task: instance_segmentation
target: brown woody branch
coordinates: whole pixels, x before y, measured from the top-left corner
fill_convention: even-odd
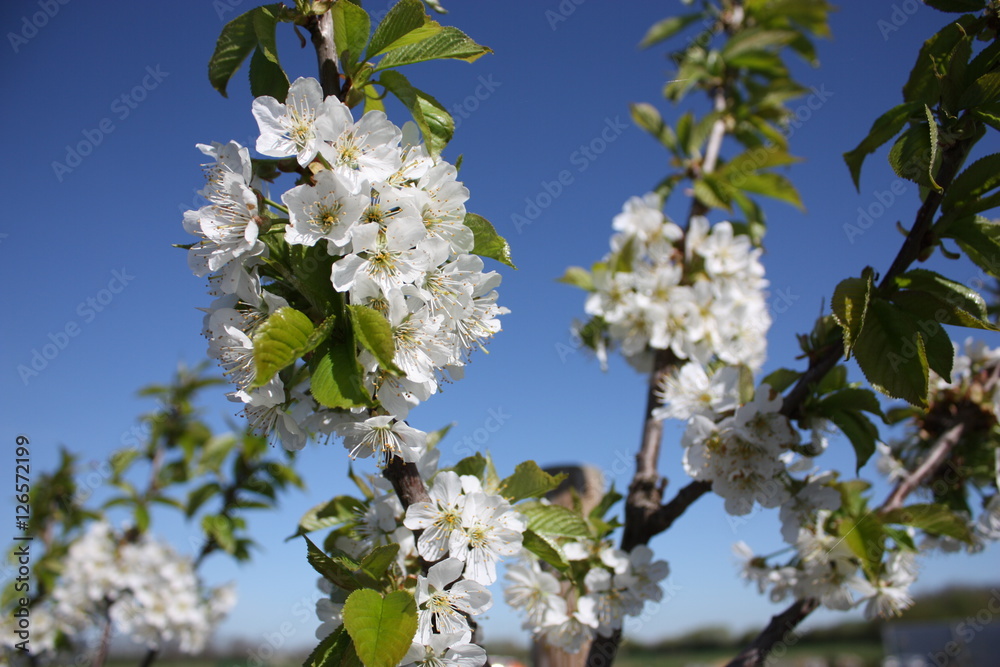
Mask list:
[[[319,80],[325,97],[333,95],[339,98],[341,94],[340,78],[338,56],[334,39],[333,20],[330,11],[318,16],[311,16],[307,18],[306,27],[310,33],[312,43],[317,53]]]

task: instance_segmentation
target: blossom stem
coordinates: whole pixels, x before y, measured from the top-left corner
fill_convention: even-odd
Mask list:
[[[288,208],[269,199],[265,197],[263,200],[266,204],[276,209],[281,211],[287,215],[289,213]]]

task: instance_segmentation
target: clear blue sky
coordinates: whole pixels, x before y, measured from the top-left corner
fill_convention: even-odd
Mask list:
[[[203,282],[189,273],[184,254],[169,244],[189,242],[181,227],[181,210],[196,206],[203,158],[193,144],[234,139],[247,145],[256,131],[244,69],[238,73],[225,100],[208,85],[205,68],[222,23],[257,4],[238,0],[161,2],[47,2],[59,11],[35,31],[24,27],[46,2],[14,0],[0,7],[7,157],[4,164],[5,215],[0,223],[4,319],[0,366],[4,443],[22,432],[31,438],[36,471],[51,467],[60,444],[84,453],[84,461],[103,461],[150,406],[133,395],[142,384],[167,381],[180,361],[195,365],[206,353],[198,307],[208,304]],[[604,469],[620,489],[628,486],[644,402],[644,379],[617,361],[606,374],[572,342],[568,325],[582,315],[583,293],[553,281],[570,265],[588,265],[606,253],[611,220],[627,198],[645,193],[665,174],[666,152],[628,120],[628,102],[649,101],[674,118],[659,92],[671,72],[663,50],[640,51],[635,47],[649,25],[682,7],[680,3],[561,1],[575,10],[555,23],[559,0],[476,3],[452,1],[444,19],[496,51],[473,64],[450,62],[409,68],[408,77],[450,107],[461,106],[461,123],[445,157],[465,156],[461,177],[473,193],[468,208],[490,219],[510,241],[519,272],[504,268],[500,302],[512,311],[486,355],[478,355],[464,379],[410,414],[413,425],[426,430],[457,422],[442,446],[445,464],[461,458],[465,439],[491,450],[502,473],[528,457],[542,464],[586,462]],[[860,237],[850,239],[842,228],[897,182],[880,152],[865,165],[860,194],[854,189],[840,153],[855,146],[877,116],[900,101],[900,91],[920,43],[946,22],[947,16],[923,5],[868,2],[845,1],[832,19],[833,40],[818,44],[822,68],[795,67],[799,80],[824,94],[790,138],[792,152],[808,158],[791,172],[808,212],[768,201],[767,272],[777,306],[766,370],[783,365],[802,368],[794,333],[808,331],[837,281],[870,265],[884,272],[901,240],[894,222],[911,220],[917,206],[916,185],[896,184],[899,195]],[[733,527],[716,497],[707,497],[651,546],[671,564],[675,596],[645,620],[635,636],[648,639],[711,623],[727,623],[740,630],[761,625],[777,608],[737,581],[729,545],[742,538],[763,554],[781,545],[775,515],[767,512]],[[345,450],[312,445],[300,456],[309,491],[287,495],[276,515],[249,517],[264,550],[252,563],[235,570],[223,556],[209,558],[203,573],[212,584],[236,578],[241,601],[220,635],[259,642],[288,622],[290,646],[309,644],[316,621],[295,605],[314,596],[314,578],[300,542],[282,542],[306,508],[347,490]],[[1000,548],[975,557],[928,558],[917,592],[952,582],[986,582],[1000,571]],[[280,25],[281,56],[291,77],[315,74],[315,56]],[[67,327],[74,333],[42,372],[23,381],[17,369]],[[662,469],[674,490],[684,483],[677,429],[668,429]],[[486,624],[489,638],[520,636],[517,619],[500,603]],[[186,551],[193,530],[160,513],[153,527]],[[52,168],[81,140],[96,144],[69,172]],[[852,470],[850,447],[839,440],[820,463]],[[544,206],[532,224],[516,229],[512,219],[533,201]],[[566,169],[573,179],[552,201],[538,197]],[[206,408],[221,422],[234,411],[220,392]],[[956,280],[972,281],[979,272],[965,263],[944,268]],[[484,427],[493,412],[503,414],[503,426],[487,437]],[[592,143],[603,151],[591,161],[577,151]],[[379,14],[391,3],[381,0],[368,6]],[[843,616],[816,614],[817,622],[831,622]]]

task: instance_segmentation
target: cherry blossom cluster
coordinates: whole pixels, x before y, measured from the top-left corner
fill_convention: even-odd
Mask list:
[[[497,580],[496,566],[501,559],[520,553],[526,521],[504,497],[489,490],[495,483],[477,476],[436,469],[440,450],[425,447],[417,459],[417,467],[428,488],[429,501],[413,503],[405,511],[390,485],[381,477],[370,478],[374,494],[370,500],[359,502],[355,519],[336,531],[333,546],[358,559],[377,546],[394,543],[400,545],[396,566],[401,575],[416,575],[415,599],[418,607],[418,627],[410,650],[402,664],[460,664],[466,667],[477,667],[485,662],[486,652],[474,643],[470,620],[490,609],[494,601],[488,587]],[[348,593],[324,579],[319,579],[319,587],[327,596],[317,602],[317,614],[322,623],[315,633],[321,640],[342,625],[341,612]],[[432,564],[425,574],[421,573],[421,562]]]
[[[610,337],[630,363],[644,370],[650,368],[653,350],[670,350],[680,359],[693,359],[705,364],[716,358],[727,364],[742,364],[756,370],[765,361],[766,337],[771,321],[764,298],[764,271],[759,259],[762,250],[753,247],[748,236],[736,234],[728,221],[710,226],[706,218],[695,216],[686,232],[664,215],[659,197],[653,193],[630,199],[614,220],[610,254],[593,270],[593,290],[585,305],[586,314],[604,319]]]
[[[621,629],[625,616],[640,616],[646,601],[659,602],[664,594],[659,582],[669,575],[669,566],[665,560],[653,561],[653,552],[645,545],[638,546],[629,553],[612,547],[606,540],[599,543],[591,541],[576,541],[560,545],[567,561],[585,563],[587,567],[582,590],[576,590],[571,582],[559,572],[542,564],[527,551],[517,564],[509,565],[506,570],[505,600],[525,617],[523,627],[542,639],[549,645],[570,653],[577,653],[596,635],[607,637]]]
[[[801,437],[788,418],[780,413],[782,398],[766,384],[760,384],[751,401],[739,406],[741,369],[731,366],[720,367],[710,374],[698,363],[690,362],[664,375],[657,394],[664,403],[652,413],[655,418],[671,418],[687,420],[688,424],[681,441],[684,447],[683,464],[688,475],[695,479],[712,483],[712,490],[725,499],[725,510],[732,515],[747,515],[757,504],[766,508],[780,508],[785,540],[794,540],[800,525],[819,509],[836,509],[841,501],[837,491],[825,484],[831,479],[830,473],[818,474],[811,468],[811,458],[824,450],[827,444],[820,424],[814,429],[812,441],[807,445],[801,444]],[[805,479],[795,479],[792,473],[807,472]]]
[[[58,584],[45,604],[32,609],[32,643],[44,651],[56,653],[58,632],[64,634],[77,651],[91,628],[102,627],[110,621],[116,636],[125,636],[152,649],[176,643],[181,651],[191,654],[200,652],[218,623],[224,618],[235,602],[235,590],[230,585],[209,589],[200,584],[190,559],[176,553],[170,546],[144,534],[134,539],[118,534],[107,522],[92,523],[87,531],[70,546]]]
[[[913,603],[908,591],[917,576],[916,552],[897,548],[889,551],[886,559],[879,564],[879,571],[874,575],[865,574],[859,559],[843,537],[826,530],[831,514],[828,510],[819,510],[814,525],[802,527],[794,544],[796,555],[785,565],[769,565],[764,558],[754,556],[751,548],[742,541],[733,546],[734,553],[742,560],[741,577],[755,583],[762,594],[769,590],[770,600],[777,602],[790,596],[797,599],[816,598],[826,608],[843,611],[865,603],[865,614],[868,619],[897,615]]]
[[[814,477],[792,497],[801,500],[805,494],[810,511],[787,514],[788,502],[782,505],[783,536],[794,548],[794,556],[784,564],[769,564],[767,559],[755,556],[743,541],[734,546],[734,551],[742,561],[742,577],[757,584],[761,593],[767,591],[774,602],[790,596],[798,598],[813,597],[830,609],[846,610],[864,603],[866,618],[896,616],[913,603],[908,591],[918,576],[917,559],[921,552],[940,550],[949,552],[964,549],[973,552],[981,550],[985,542],[1000,540],[1000,448],[993,448],[984,461],[990,474],[969,473],[961,483],[977,485],[983,508],[975,518],[964,511],[968,540],[960,540],[950,535],[921,531],[921,540],[911,526],[887,541],[883,556],[866,567],[845,538],[832,530],[839,519],[830,511],[837,509],[834,499],[835,490],[825,483],[832,478],[829,474]],[[971,420],[966,425],[968,429],[985,428],[996,437],[998,414],[996,385],[1000,372],[1000,352],[970,338],[956,353],[950,381],[937,376],[931,377],[929,401],[931,411],[960,403],[977,402],[983,415],[976,427]],[[910,436],[892,445],[877,443],[876,468],[892,485],[909,477],[911,469],[922,460],[924,448],[920,426],[924,411],[912,410],[918,422]],[[982,451],[982,433],[969,433],[973,449]],[[937,480],[932,478],[923,482],[932,493]],[[959,472],[952,470],[951,486],[957,483]]]
[[[429,152],[379,111],[370,111],[355,123],[349,109],[333,96],[324,99],[318,81],[301,77],[291,85],[285,103],[263,96],[252,103],[260,134],[255,147],[261,155],[293,162],[301,178],[280,197],[282,206],[272,202],[255,173],[248,149],[237,143],[198,147],[215,161],[207,166],[208,184],[201,193],[209,204],[184,215],[184,228],[199,239],[189,250],[189,265],[196,275],[209,277],[216,300],[206,314],[204,328],[211,356],[220,362],[236,389],[229,397],[244,404],[247,417],[260,432],[279,438],[287,449],[300,449],[313,433],[344,435],[352,456],[376,455],[383,461],[395,454],[413,462],[421,435],[402,423],[410,409],[436,392],[443,378],[459,377],[470,353],[501,329],[498,317],[508,311],[496,304],[499,274],[485,271],[481,258],[473,254],[474,232],[465,224],[468,190],[456,178],[457,168]],[[317,262],[313,247],[332,264],[323,288],[351,305],[371,307],[391,324],[395,369],[382,368],[372,353],[361,349],[358,359],[364,369],[364,386],[380,409],[376,416],[362,408],[351,411],[322,407],[310,393],[304,366],[299,363],[255,388],[254,335],[271,314],[288,305],[304,310],[316,306],[316,284],[303,288]],[[277,255],[312,258],[291,277]]]

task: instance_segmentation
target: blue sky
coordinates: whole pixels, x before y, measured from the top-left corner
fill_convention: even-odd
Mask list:
[[[244,69],[236,75],[225,100],[207,83],[206,64],[223,23],[258,3],[235,0],[159,3],[17,0],[0,7],[2,73],[7,95],[6,215],[0,223],[4,322],[0,367],[4,442],[23,432],[31,438],[36,471],[51,467],[62,444],[96,465],[121,445],[139,414],[154,407],[134,396],[140,385],[168,380],[179,362],[194,365],[206,355],[198,307],[208,305],[204,281],[189,274],[183,252],[170,245],[189,242],[181,227],[181,211],[196,206],[203,158],[193,144],[233,139],[251,145],[256,131]],[[573,342],[568,326],[583,314],[583,293],[554,281],[570,265],[588,265],[606,253],[611,220],[627,198],[645,193],[665,174],[667,153],[628,120],[628,102],[653,102],[670,120],[680,113],[663,102],[659,91],[671,73],[662,48],[642,52],[635,47],[649,25],[684,7],[679,3],[524,0],[500,3],[453,3],[444,20],[495,50],[475,63],[446,62],[408,68],[407,77],[451,108],[460,122],[445,157],[466,156],[460,176],[472,192],[469,209],[490,219],[511,244],[518,271],[502,268],[501,303],[512,310],[486,355],[479,354],[464,378],[412,413],[411,424],[426,431],[457,423],[442,445],[444,462],[461,459],[468,446],[490,449],[502,474],[527,458],[546,464],[583,462],[598,466],[620,489],[627,486],[641,427],[645,380],[619,361],[606,373]],[[767,370],[782,366],[801,368],[795,334],[808,331],[839,280],[870,265],[884,272],[901,241],[894,222],[911,220],[917,206],[917,186],[894,177],[881,151],[866,162],[858,194],[840,157],[863,137],[875,118],[894,104],[921,42],[947,22],[947,14],[910,2],[844,2],[832,18],[833,40],[819,43],[820,69],[795,64],[796,76],[816,94],[793,104],[801,121],[790,135],[791,152],[807,159],[790,172],[808,212],[769,200],[766,264],[774,309]],[[347,490],[345,451],[338,445],[308,447],[299,458],[309,490],[285,496],[279,513],[249,517],[264,549],[251,564],[236,568],[214,555],[203,569],[209,583],[236,579],[241,601],[219,635],[263,644],[277,632],[285,645],[308,645],[316,623],[310,609],[316,588],[300,542],[282,542],[306,508]],[[635,627],[634,636],[648,639],[716,622],[742,630],[760,625],[778,609],[737,580],[729,545],[742,538],[764,554],[782,545],[774,513],[753,514],[743,523],[727,518],[717,497],[706,497],[651,546],[671,563],[673,597]],[[927,557],[917,592],[953,582],[994,582],[1000,567],[1000,547],[975,557]],[[316,58],[282,25],[279,49],[290,78],[314,75]],[[675,489],[684,484],[677,429],[668,427],[661,469]],[[186,551],[194,531],[170,515],[157,514],[153,528]],[[500,603],[486,623],[488,638],[521,636],[516,618]],[[853,469],[851,447],[839,440],[820,461],[827,468]],[[937,262],[937,269],[970,284],[982,276],[971,264]],[[19,373],[50,342],[60,348],[36,376]],[[205,406],[221,426],[234,410],[220,392]],[[860,236],[846,233],[861,209],[874,213]],[[390,7],[388,0],[365,4],[376,15]],[[816,613],[816,622],[832,622],[844,616]],[[85,155],[67,155],[83,142]]]

